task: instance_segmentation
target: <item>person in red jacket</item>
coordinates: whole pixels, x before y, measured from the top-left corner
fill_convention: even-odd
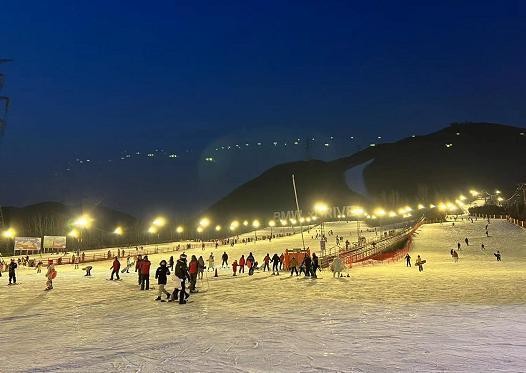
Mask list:
[[[232,262],[233,276],[236,276],[237,274],[237,269],[238,265],[237,260],[234,260],[233,264]]]
[[[270,257],[268,253],[267,254],[264,258],[264,266],[263,271],[267,270],[266,269],[270,271],[269,263],[270,261]]]
[[[140,268],[142,261],[142,256],[140,255],[138,255],[136,259],[135,272],[139,273],[138,274],[138,285],[140,286],[142,281],[141,280],[141,272]]]
[[[239,261],[239,274],[244,273],[244,267],[246,262],[244,256],[245,255],[242,255]]]
[[[285,257],[283,253],[280,256],[280,262],[279,264],[280,270],[283,270],[284,261]]]
[[[119,274],[120,266],[120,262],[118,259],[118,257],[115,257],[112,266],[109,268],[112,269],[110,280],[113,280],[114,274],[116,275],[116,279],[118,280],[120,279]]]
[[[148,256],[145,255],[142,260],[139,269],[141,277],[141,290],[149,290],[149,283],[150,269],[151,263],[148,259]]]
[[[195,255],[192,255],[191,259],[188,265],[188,272],[190,275],[190,286],[189,288],[191,293],[197,292],[196,291],[196,284],[198,272],[199,264],[197,259]]]

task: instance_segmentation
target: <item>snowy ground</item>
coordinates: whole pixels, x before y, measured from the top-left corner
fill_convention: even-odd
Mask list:
[[[1,309],[0,313],[2,372],[47,372],[51,371],[84,372],[390,372],[398,371],[441,372],[526,371],[526,339],[526,231],[503,221],[491,221],[489,239],[484,236],[484,222],[426,225],[420,230],[411,253],[414,260],[419,253],[427,262],[424,273],[401,263],[352,267],[350,278],[333,279],[331,273],[323,272],[318,280],[258,273],[254,276],[231,277],[230,270],[221,271],[219,278],[208,277],[199,284],[201,292],[191,297],[191,302],[185,305],[155,302],[156,291],[142,292],[137,290],[135,274],[124,275],[122,281],[108,282],[110,261],[95,263],[93,278],[84,278],[80,270],[61,266],[52,292],[43,292],[45,278],[31,270],[22,269],[19,274],[20,286],[0,286]],[[284,248],[301,245],[297,235],[272,242],[261,242],[226,248],[232,258],[252,250],[259,259],[267,252],[281,252]],[[462,248],[458,264],[451,261],[449,250],[468,236],[473,246]],[[347,238],[356,228],[355,224],[333,224],[334,230]],[[503,262],[496,262],[492,252],[497,248],[503,253]],[[153,271],[162,256],[154,254],[151,258]],[[209,251],[193,250],[199,255],[209,256]],[[306,235],[308,245],[315,246],[310,236]],[[221,246],[214,254],[218,260],[222,251]],[[486,245],[486,253],[480,250],[481,241]]]

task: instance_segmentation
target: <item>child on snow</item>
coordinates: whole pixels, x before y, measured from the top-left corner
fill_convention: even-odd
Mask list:
[[[233,276],[236,276],[237,274],[237,269],[238,265],[237,260],[234,260],[232,264]]]
[[[47,280],[46,285],[46,289],[44,290],[49,290],[53,289],[53,285],[52,282],[56,275],[57,274],[55,269],[54,264],[49,264],[51,265],[48,265],[46,276]]]

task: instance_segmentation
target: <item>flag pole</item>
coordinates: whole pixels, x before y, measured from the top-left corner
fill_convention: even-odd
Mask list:
[[[292,173],[292,182],[294,191],[295,199],[297,210],[298,219],[300,223],[300,229],[302,240],[303,249],[305,250],[305,244],[303,230],[302,219],[298,201],[297,192],[294,173],[293,175]]]

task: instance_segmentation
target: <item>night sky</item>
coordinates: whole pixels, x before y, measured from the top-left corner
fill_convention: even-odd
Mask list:
[[[522,126],[526,125],[526,2],[516,1],[363,1],[152,1],[18,1],[2,2],[0,12],[0,58],[11,58],[15,61],[0,66],[0,71],[6,75],[6,83],[0,95],[10,95],[12,102],[7,127],[0,146],[2,176],[0,202],[4,204],[22,204],[52,199],[75,202],[75,196],[64,197],[51,178],[78,157],[108,159],[127,151],[166,148],[196,152],[198,158],[226,137],[233,142],[256,141],[258,137],[279,134],[353,136],[366,139],[382,136],[385,141],[396,140],[414,133],[426,134],[455,121],[486,121]],[[136,208],[123,201],[114,206],[131,212]],[[221,193],[234,186],[219,180]],[[111,195],[101,201],[110,205]]]

